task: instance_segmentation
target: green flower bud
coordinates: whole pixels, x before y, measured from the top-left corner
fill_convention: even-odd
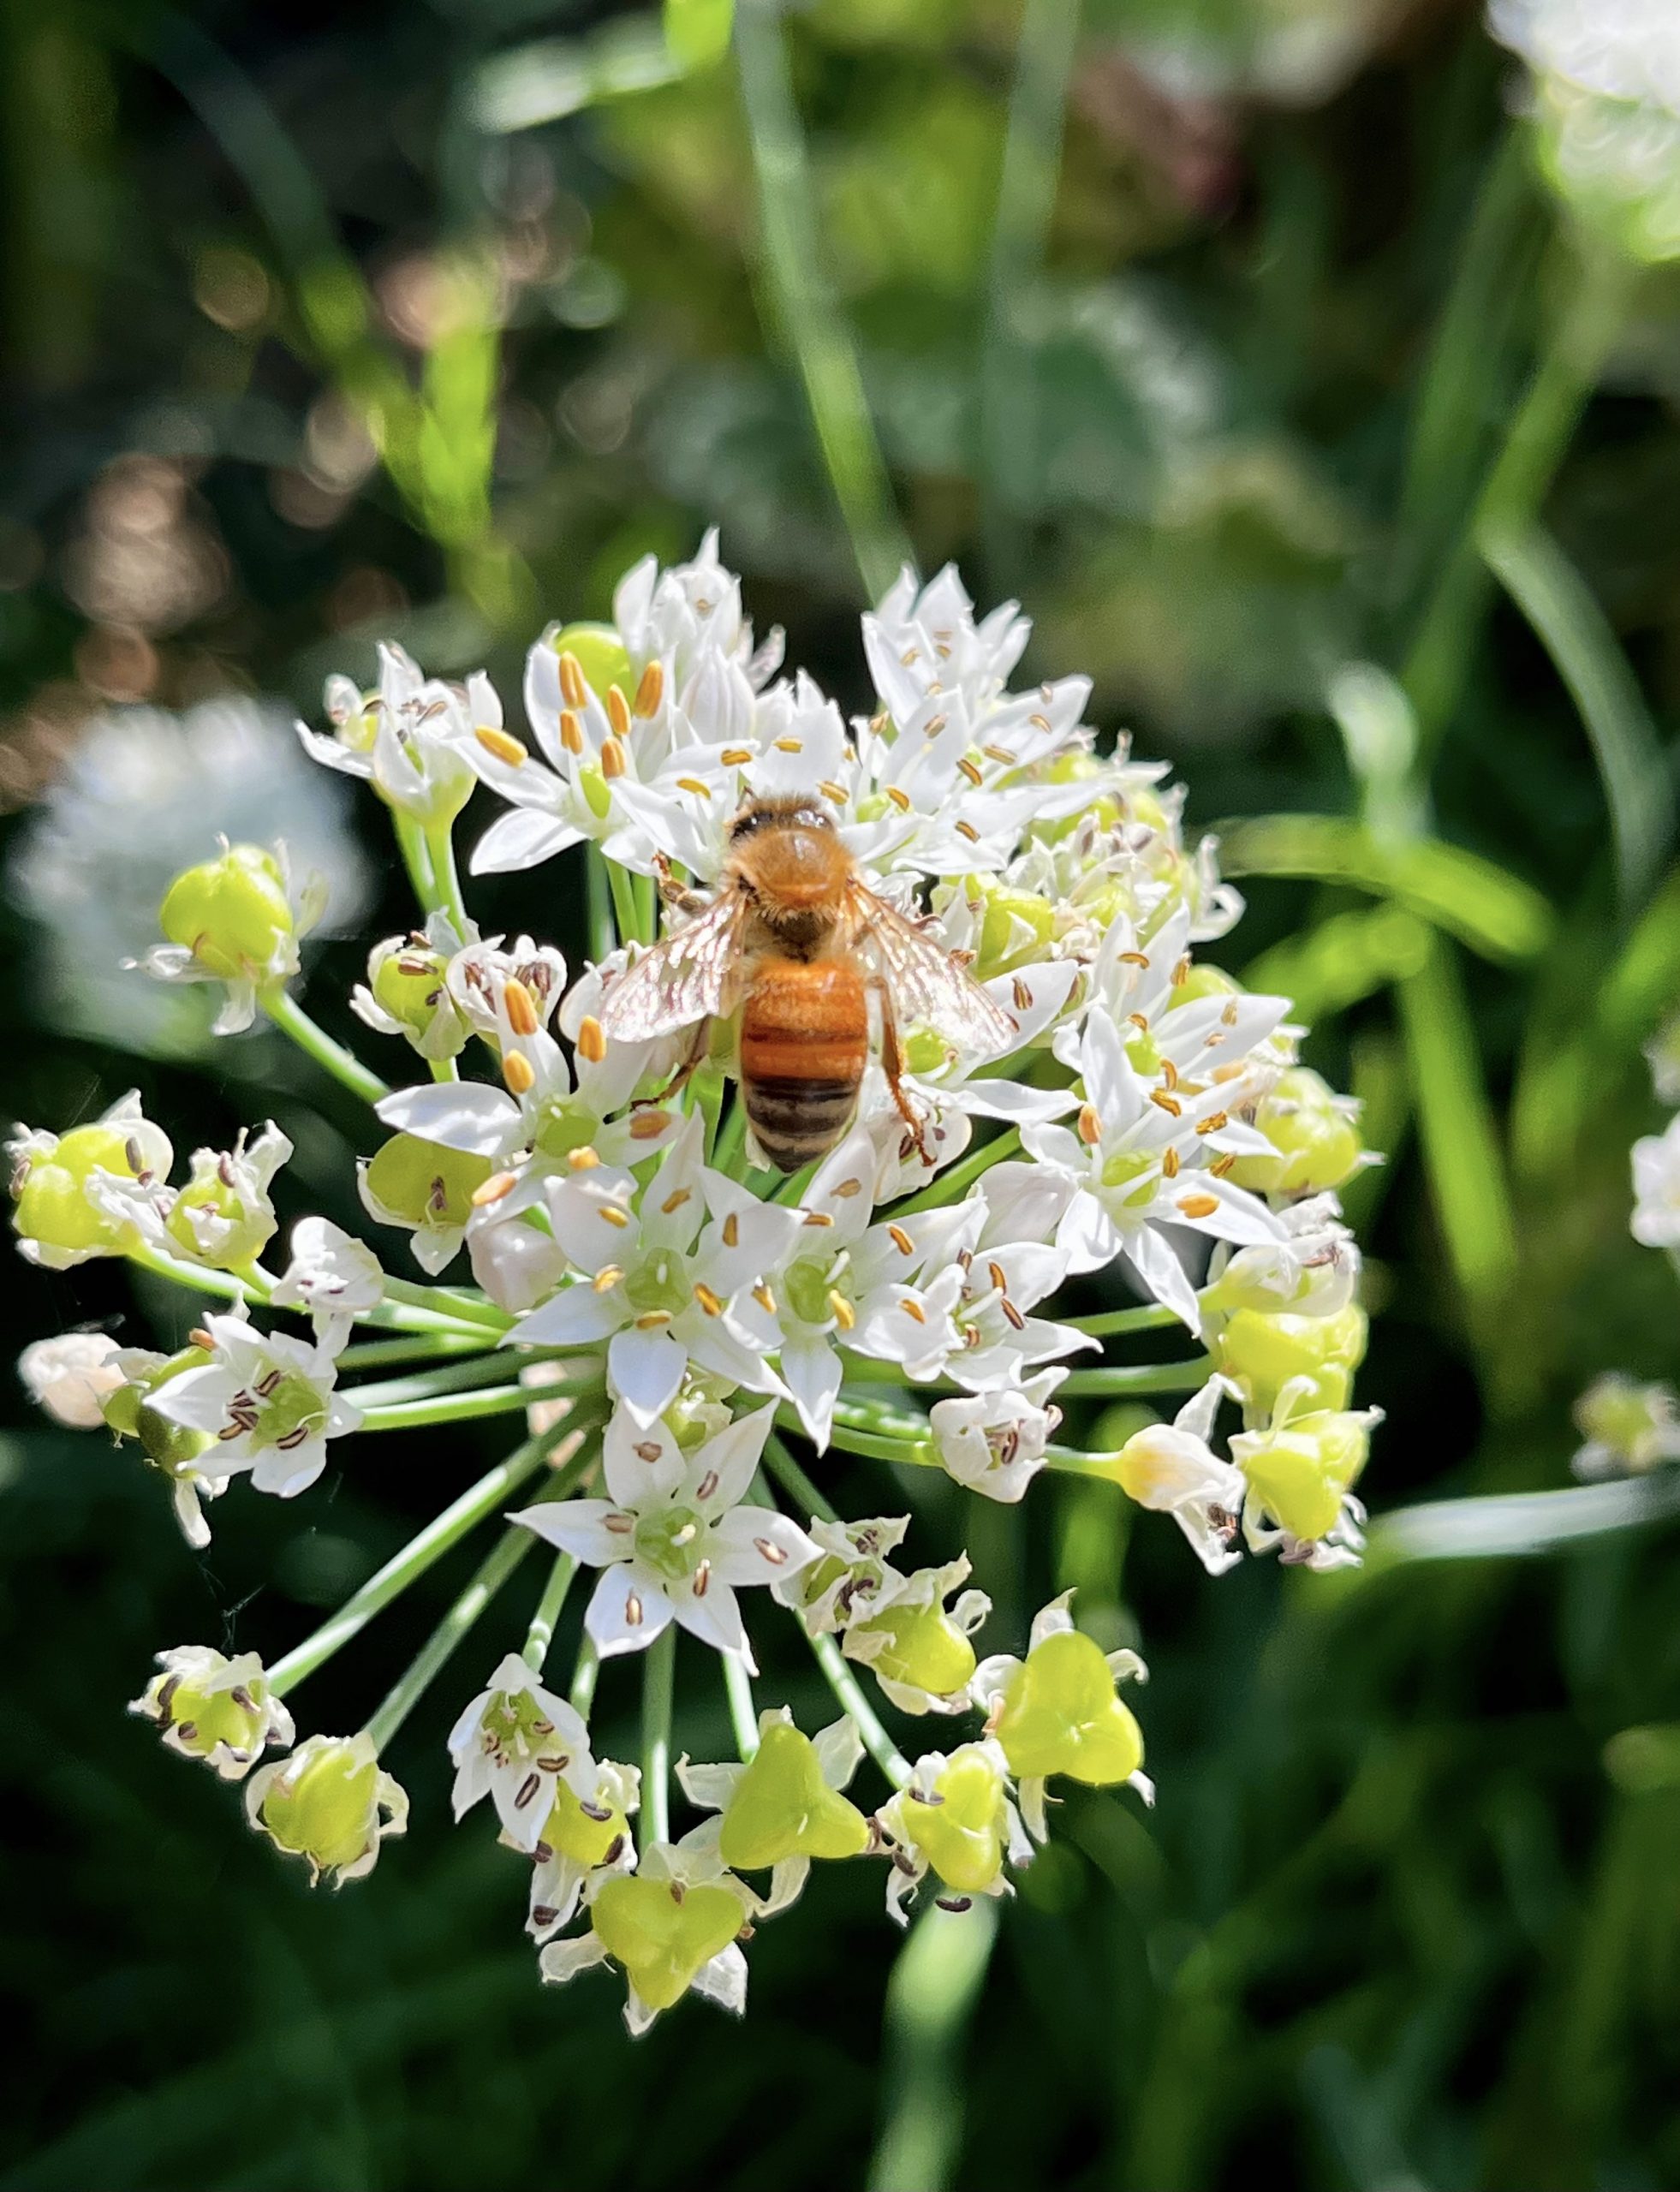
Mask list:
[[[950,1888],[965,1895],[985,1892],[999,1879],[1009,1836],[1007,1796],[1004,1774],[986,1745],[972,1742],[954,1752],[933,1781],[931,1802],[914,1782],[896,1802],[893,1815],[933,1870]]]
[[[170,886],[160,909],[160,924],[169,941],[188,950],[205,973],[224,980],[281,979],[295,965],[295,922],[281,865],[272,855],[254,845],[234,845],[216,859],[183,872]]]
[[[313,1736],[280,1762],[253,1776],[247,1792],[247,1812],[253,1824],[265,1832],[281,1850],[307,1858],[314,1879],[327,1873],[336,1873],[338,1884],[371,1870],[383,1836],[404,1831],[408,1798],[393,1778],[379,1767],[372,1738],[365,1731],[351,1738]]]
[[[235,1660],[206,1647],[188,1647],[158,1654],[161,1671],[128,1709],[152,1720],[162,1731],[167,1745],[182,1754],[208,1761],[223,1778],[241,1778],[268,1743],[291,1741],[293,1723],[284,1706],[271,1695],[268,1678],[256,1653],[245,1653]]]
[[[471,1194],[493,1171],[490,1159],[453,1150],[401,1133],[385,1142],[366,1166],[363,1182],[370,1196],[396,1222],[416,1226],[464,1226],[471,1214]]]
[[[1142,1735],[1135,1717],[1115,1694],[1113,1673],[1096,1641],[1074,1629],[1059,1629],[1040,1638],[1008,1683],[994,1731],[1014,1774],[1023,1778],[1063,1774],[1095,1787],[1125,1782],[1141,1767],[1143,1757]]]
[[[847,1653],[867,1663],[879,1679],[944,1698],[961,1692],[973,1676],[977,1662],[972,1645],[938,1600],[928,1605],[899,1604],[851,1626],[845,1635]]]
[[[1369,1320],[1357,1303],[1349,1303],[1334,1315],[1315,1316],[1240,1310],[1212,1337],[1215,1365],[1239,1387],[1249,1421],[1269,1419],[1284,1385],[1293,1379],[1310,1379],[1313,1390],[1296,1404],[1301,1412],[1344,1409],[1347,1404],[1354,1373],[1366,1352]]]
[[[103,1403],[104,1421],[119,1438],[138,1438],[150,1462],[173,1475],[188,1467],[213,1441],[210,1434],[175,1423],[150,1404],[152,1397],[162,1386],[187,1370],[202,1367],[212,1358],[205,1349],[192,1345],[172,1356],[142,1364],[131,1356],[123,1358],[129,1379]]]
[[[756,1754],[743,1772],[723,1814],[718,1849],[723,1862],[735,1869],[760,1869],[795,1856],[837,1860],[861,1854],[869,1845],[869,1828],[862,1813],[824,1780],[818,1753],[811,1739],[793,1725],[780,1721],[766,1728]]]
[[[1294,1539],[1310,1545],[1326,1537],[1341,1518],[1344,1498],[1361,1473],[1368,1453],[1368,1417],[1362,1413],[1333,1411],[1292,1418],[1284,1428],[1263,1433],[1239,1434],[1230,1441],[1232,1453],[1248,1483],[1250,1493]]]
[[[127,1253],[138,1243],[134,1225],[101,1209],[87,1191],[97,1173],[147,1184],[166,1176],[173,1158],[170,1142],[161,1130],[144,1119],[137,1096],[127,1095],[98,1122],[73,1129],[62,1136],[24,1130],[9,1147],[15,1163],[11,1184],[15,1203],[13,1223],[27,1256],[50,1267],[64,1267],[95,1256]]]
[[[564,626],[552,634],[550,643],[557,655],[569,653],[575,657],[590,688],[603,700],[610,687],[617,687],[628,700],[633,697],[636,681],[629,656],[616,628],[608,624],[580,622]]]
[[[1230,1176],[1241,1186],[1260,1193],[1296,1194],[1336,1188],[1360,1168],[1364,1154],[1353,1104],[1336,1095],[1317,1073],[1299,1066],[1284,1071],[1257,1108],[1254,1123],[1273,1144],[1277,1154],[1242,1156]]]
[[[593,1929],[603,1945],[622,1967],[637,1995],[652,2010],[665,2010],[682,1998],[703,1966],[731,1945],[744,1923],[743,1904],[730,1888],[706,1884],[688,1886],[654,1877],[621,1875],[605,1881],[590,1904]]]
[[[544,1846],[588,1870],[611,1861],[628,1831],[628,1820],[623,1809],[599,1791],[587,1808],[563,1779],[556,1782],[554,1802],[539,1844],[539,1856]]]

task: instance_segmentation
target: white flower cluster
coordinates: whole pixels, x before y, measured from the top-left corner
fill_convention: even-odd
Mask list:
[[[317,759],[366,779],[391,809],[422,906],[420,925],[374,947],[354,1013],[426,1063],[430,1077],[387,1093],[289,997],[301,922],[267,855],[238,847],[172,886],[168,974],[223,980],[372,1100],[386,1137],[361,1165],[361,1200],[435,1281],[465,1253],[473,1284],[389,1279],[371,1250],[318,1218],[299,1223],[278,1278],[261,1266],[283,1135],[199,1156],[187,1187],[169,1188],[170,1147],[130,1100],[97,1126],[16,1142],[17,1230],[40,1262],[123,1254],[235,1297],[179,1357],[55,1355],[34,1372],[61,1421],[101,1415],[174,1480],[189,1534],[235,1474],[289,1497],[319,1477],[337,1437],[524,1409],[535,1377],[559,1381],[509,1489],[569,1438],[562,1474],[513,1516],[512,1559],[537,1539],[555,1548],[554,1602],[454,1729],[457,1811],[490,1795],[508,1841],[536,1860],[530,1921],[551,1979],[610,1957],[626,1973],[634,2028],[693,1988],[739,2007],[746,1979],[737,1935],[791,1899],[811,1858],[882,1853],[894,1912],[924,1879],[950,1903],[1000,1891],[1045,1832],[1047,1778],[1143,1784],[1138,1729],[1113,1688],[1137,1663],[1105,1657],[1058,1602],[1035,1624],[1026,1659],[978,1659],[968,1638],[990,1611],[962,1555],[918,1570],[892,1565],[909,1521],[835,1517],[782,1439],[944,1470],[962,1486],[1013,1504],[1046,1466],[1099,1476],[1175,1519],[1215,1574],[1247,1546],[1318,1568],[1356,1558],[1369,1413],[1347,1405],[1364,1341],[1355,1251],[1333,1192],[1365,1159],[1350,1105],[1299,1063],[1287,1006],[1194,959],[1242,910],[1155,767],[1096,750],[1085,678],[1013,689],[1029,627],[1012,604],[978,622],[954,572],[901,581],[862,625],[877,708],[849,725],[805,674],[780,675],[781,637],[757,646],[712,536],[688,566],[637,565],[617,590],[612,626],[551,628],[531,652],[524,689],[530,742],[511,732],[486,679],[445,686],[387,647],[376,693],[331,683],[331,738],[301,733]],[[682,1769],[688,1799],[717,1816],[673,1842],[664,1787],[592,1754],[587,1714],[599,1662],[649,1649],[649,1713],[670,1712],[669,1656],[680,1628],[724,1659],[741,1761]],[[413,1701],[402,1686],[354,1739],[315,1738],[263,1774],[251,1813],[276,1841],[341,1880],[366,1868],[405,1808],[378,1755]],[[585,843],[618,930],[575,978],[552,944],[478,933],[455,885],[451,826],[480,783],[505,802],[473,852],[472,872],[523,870]],[[176,1653],[142,1707],[227,1774],[291,1733],[278,1697],[366,1617],[359,1608],[260,1681],[247,1663]],[[739,1594],[759,1585],[798,1619],[844,1712],[816,1739],[742,1702],[757,1668]],[[771,918],[739,843],[795,831],[830,880],[772,908],[786,947],[720,945]],[[1063,1403],[1197,1388],[1183,1409],[1105,1454],[1057,1444]],[[852,1669],[904,1713],[983,1716],[973,1742],[902,1760]],[[577,1568],[594,1571],[570,1703],[541,1686],[554,1617]],[[767,1041],[742,1031],[776,967],[825,1002]],[[1087,1368],[1105,1341],[1163,1330],[1202,1357]],[[408,1379],[338,1385],[381,1353],[349,1345],[358,1322],[394,1329]],[[744,1099],[772,1075],[799,1166],[760,1141]],[[842,1795],[866,1742],[896,1790],[872,1820]],[[414,1573],[501,1494],[501,1480],[415,1540]],[[311,1319],[308,1341],[253,1324],[258,1305]],[[1224,1404],[1244,1414],[1225,1459],[1212,1443]],[[1076,1286],[1099,1305],[1079,1317],[1057,1304]]]

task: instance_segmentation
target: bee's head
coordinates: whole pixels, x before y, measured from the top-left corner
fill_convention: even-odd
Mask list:
[[[800,794],[771,798],[749,795],[730,825],[730,843],[736,847],[763,830],[799,828],[831,834],[834,827],[833,817],[820,802],[810,800]]]

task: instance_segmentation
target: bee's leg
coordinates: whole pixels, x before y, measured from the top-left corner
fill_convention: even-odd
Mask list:
[[[879,999],[882,1022],[882,1064],[893,1100],[925,1164],[932,1166],[937,1157],[929,1140],[929,1120],[918,1111],[903,1087],[903,1063],[890,988],[885,980],[877,976],[871,983]]]
[[[653,857],[657,880],[661,900],[666,905],[691,915],[696,915],[706,909],[712,902],[707,896],[677,882],[671,873],[669,859],[662,853],[656,853]]]
[[[695,1023],[688,1047],[670,1081],[652,1096],[637,1100],[631,1108],[638,1110],[666,1104],[682,1091],[694,1075],[705,1063],[709,1052],[711,1019],[707,1016]]]

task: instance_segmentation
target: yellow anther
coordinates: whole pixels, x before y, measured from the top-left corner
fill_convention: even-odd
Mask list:
[[[535,1084],[536,1073],[529,1060],[520,1051],[509,1051],[502,1060],[502,1072],[505,1085],[515,1096],[522,1096],[529,1093]]]
[[[722,1313],[723,1304],[721,1299],[712,1289],[702,1283],[697,1282],[693,1286],[694,1297],[706,1316],[715,1318]]]
[[[528,757],[527,749],[521,741],[500,728],[489,726],[475,727],[474,736],[485,750],[508,765],[516,768],[523,765]]]
[[[602,1267],[595,1275],[592,1282],[593,1290],[599,1294],[604,1294],[619,1284],[624,1275],[622,1268],[613,1265],[608,1265]]]
[[[1078,1116],[1077,1129],[1079,1138],[1088,1147],[1096,1147],[1100,1143],[1102,1137],[1101,1120],[1095,1106],[1088,1103],[1081,1106]]]
[[[634,712],[636,716],[646,718],[652,716],[659,710],[664,696],[665,678],[663,663],[656,659],[647,664],[638,683],[634,703]]]
[[[611,731],[619,740],[628,740],[631,729],[631,718],[629,707],[623,692],[617,685],[610,685],[605,697],[608,718]]]
[[[836,1289],[829,1289],[826,1297],[829,1307],[841,1330],[849,1332],[855,1328],[856,1322],[855,1312],[851,1303]]]
[[[752,748],[732,747],[723,749],[718,757],[721,763],[726,766],[744,766],[750,763],[753,759]]]
[[[516,1185],[516,1176],[509,1171],[502,1171],[491,1176],[473,1191],[470,1199],[472,1206],[476,1208],[486,1207],[502,1200]]]
[[[1177,1099],[1162,1089],[1154,1089],[1150,1092],[1150,1101],[1173,1117],[1182,1117],[1183,1107]]]
[[[642,1331],[652,1331],[665,1328],[671,1321],[670,1313],[662,1310],[653,1310],[638,1316],[634,1320],[635,1329]]]
[[[767,1314],[775,1315],[777,1310],[776,1299],[768,1284],[762,1282],[753,1289],[753,1297],[765,1310]]]
[[[535,1000],[523,982],[515,977],[509,977],[504,984],[503,996],[509,1022],[514,1033],[521,1038],[536,1034],[541,1023]]]
[[[891,1240],[900,1253],[907,1256],[914,1254],[914,1242],[909,1234],[902,1226],[896,1224],[890,1224],[887,1229]]]
[[[578,1056],[591,1063],[600,1063],[606,1055],[606,1042],[604,1030],[599,1019],[592,1016],[586,1016],[580,1023],[575,1041]]]
[[[603,1220],[619,1229],[628,1228],[631,1222],[629,1213],[616,1203],[604,1203],[599,1206],[599,1214]]]
[[[731,1211],[724,1219],[721,1230],[721,1236],[725,1246],[733,1248],[739,1245],[739,1225],[738,1214]]]
[[[630,1117],[629,1131],[632,1141],[641,1141],[656,1139],[665,1130],[670,1121],[670,1113],[662,1109],[654,1108],[634,1111]]]
[[[567,1162],[571,1170],[580,1171],[597,1168],[601,1161],[598,1153],[593,1147],[585,1145],[568,1153]]]
[[[574,709],[581,708],[586,705],[588,695],[588,688],[580,662],[575,653],[569,650],[562,652],[558,658],[558,668],[562,694],[568,706]]]
[[[609,736],[603,742],[600,757],[600,764],[603,777],[609,781],[616,780],[626,773],[627,761],[623,746],[617,737]]]
[[[1165,1177],[1170,1180],[1177,1177],[1181,1169],[1181,1159],[1176,1148],[1170,1145],[1164,1152],[1162,1160],[1162,1170]]]
[[[957,833],[970,843],[980,843],[980,833],[971,824],[962,819],[959,819],[953,825]]]
[[[789,736],[773,741],[774,750],[789,754],[798,754],[803,751],[803,741]]]
[[[559,720],[559,736],[563,748],[575,756],[581,756],[585,750],[585,739],[576,714],[569,709],[562,711]]]
[[[712,795],[710,787],[699,778],[690,776],[683,776],[676,780],[678,788],[703,799],[710,800]]]
[[[1218,1199],[1210,1194],[1191,1194],[1178,1199],[1176,1206],[1187,1218],[1203,1218],[1216,1213],[1219,1206]]]
[[[912,803],[909,795],[898,785],[889,785],[885,788],[886,795],[892,804],[902,813],[909,813]]]

